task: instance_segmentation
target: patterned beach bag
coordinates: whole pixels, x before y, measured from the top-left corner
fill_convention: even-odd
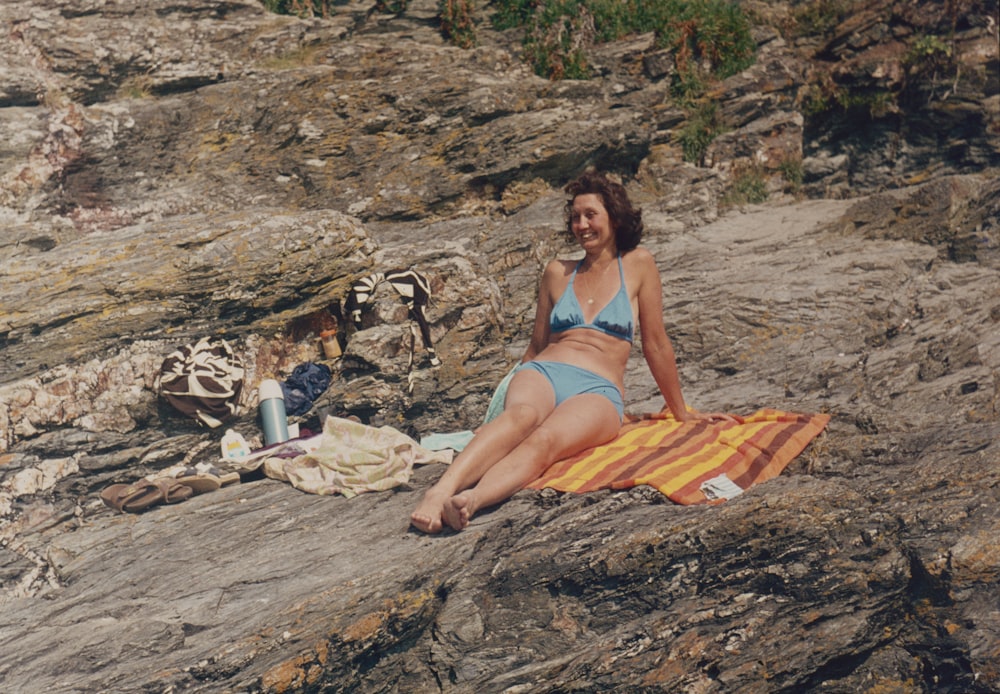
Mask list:
[[[161,395],[180,412],[211,428],[218,427],[226,420],[236,415],[240,396],[243,386],[244,370],[242,361],[228,342],[220,338],[205,337],[193,344],[183,346],[168,355],[162,364],[158,378],[158,389]]]

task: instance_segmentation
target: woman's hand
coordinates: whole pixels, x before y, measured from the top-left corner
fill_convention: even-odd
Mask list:
[[[710,423],[721,422],[726,422],[742,424],[742,418],[732,415],[724,413],[704,413],[692,409],[688,409],[683,419],[679,419],[679,421],[705,421]]]

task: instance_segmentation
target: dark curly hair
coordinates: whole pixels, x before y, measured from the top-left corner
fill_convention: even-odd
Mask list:
[[[600,195],[614,229],[617,248],[620,253],[626,253],[634,249],[639,245],[644,229],[640,209],[633,206],[623,185],[611,179],[606,175],[598,171],[588,170],[565,186],[564,190],[570,195],[564,210],[567,231],[572,238],[572,210],[574,198],[581,195],[592,194]]]

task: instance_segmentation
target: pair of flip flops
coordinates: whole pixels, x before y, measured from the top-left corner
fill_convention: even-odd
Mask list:
[[[120,512],[138,513],[152,507],[165,503],[169,504],[178,503],[187,499],[194,495],[195,491],[191,486],[181,484],[177,479],[164,478],[153,480],[145,480],[132,484],[113,484],[103,490],[101,494],[102,499],[106,505]]]
[[[191,468],[180,471],[177,477],[168,476],[151,479],[145,479],[132,484],[113,484],[102,491],[101,497],[105,504],[119,512],[138,513],[157,505],[179,503],[195,495],[217,490],[225,484],[239,480],[238,472],[224,475],[205,472]]]
[[[214,491],[225,485],[240,481],[240,477],[238,472],[223,473],[213,466],[198,465],[174,471],[173,478],[179,483],[191,487],[195,494],[199,494]]]

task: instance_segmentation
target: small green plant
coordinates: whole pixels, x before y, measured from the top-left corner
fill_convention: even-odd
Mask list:
[[[683,72],[675,71],[671,78],[670,93],[678,104],[686,108],[693,107],[700,98],[705,94],[710,76],[700,69],[688,69]]]
[[[658,32],[658,45],[671,47],[675,51],[678,73],[684,73],[698,66],[719,78],[726,78],[741,71],[753,63],[755,43],[750,32],[750,24],[737,3],[720,0],[710,0],[702,2],[680,2]]]
[[[531,63],[536,74],[555,80],[568,79],[586,79],[590,75],[585,49],[594,39],[594,18],[582,7],[574,14],[568,13],[567,8],[575,0],[565,0],[540,7],[538,12],[543,15],[543,20],[532,24],[525,35],[523,43],[526,58]]]
[[[807,86],[800,101],[800,107],[804,115],[811,118],[838,111],[851,113],[860,116],[865,113],[871,118],[876,119],[898,110],[897,94],[890,90],[856,85],[852,87],[838,85],[828,74],[814,79],[813,83]]]
[[[919,78],[933,78],[954,73],[954,64],[951,46],[939,37],[932,35],[924,35],[916,38],[910,45],[903,59],[903,63],[907,68],[910,75]]]
[[[381,13],[388,14],[396,14],[398,15],[404,13],[408,6],[408,0],[376,0],[375,5],[376,9]]]
[[[854,10],[857,3],[853,0],[811,0],[795,6],[792,15],[794,24],[791,31],[793,36],[821,36],[826,34],[848,17]]]
[[[902,63],[906,68],[906,83],[903,90],[902,100],[905,104],[919,95],[921,99],[925,98],[929,102],[935,100],[939,87],[945,91],[956,89],[960,72],[953,55],[952,46],[940,37],[932,35],[923,35],[918,37],[911,43]]]
[[[333,0],[260,0],[267,10],[279,14],[293,15],[301,17],[319,16],[328,18],[333,12],[332,8]]]
[[[473,8],[471,0],[439,0],[439,8],[443,35],[453,44],[462,48],[473,48],[477,42],[475,24],[473,16]]]
[[[923,35],[916,38],[910,46],[904,58],[904,63],[908,65],[918,65],[950,59],[952,53],[950,46],[937,36],[931,35]]]
[[[801,157],[795,156],[782,159],[778,165],[778,170],[792,192],[798,191],[801,186],[804,177],[803,166]]]
[[[800,108],[805,116],[810,117],[816,116],[829,110],[831,106],[831,92],[827,85],[821,81],[807,85],[803,91],[799,103]]]
[[[678,140],[682,148],[684,160],[699,166],[704,166],[706,154],[708,147],[715,138],[725,130],[725,126],[719,114],[715,103],[707,102],[702,105],[689,117],[688,121],[678,134]]]
[[[151,93],[147,79],[143,77],[133,77],[125,80],[120,86],[117,93],[123,98],[132,99],[141,99],[149,97]]]
[[[755,164],[736,170],[731,184],[720,200],[720,206],[727,207],[746,204],[759,204],[766,201],[769,196],[766,178],[761,168]]]
[[[859,90],[839,89],[834,96],[836,101],[844,111],[867,111],[870,118],[879,118],[884,116],[896,107],[896,96],[890,91],[882,89],[870,90]]]
[[[491,17],[494,28],[501,31],[525,26],[530,23],[535,12],[536,0],[500,0],[496,5],[496,10]]]

